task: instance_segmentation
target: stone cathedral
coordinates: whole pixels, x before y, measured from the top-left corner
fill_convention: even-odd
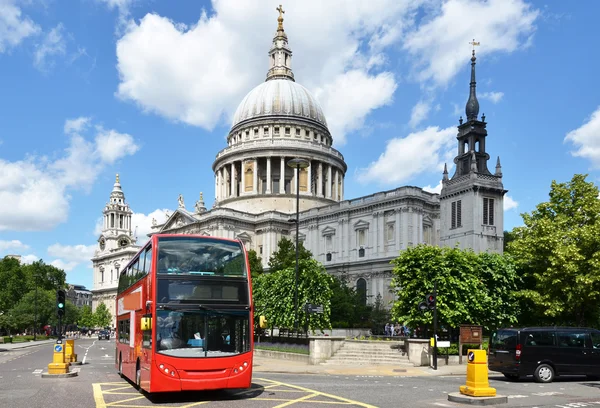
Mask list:
[[[479,104],[476,97],[475,54],[471,58],[470,92],[466,108],[466,122],[459,118],[457,155],[454,160],[456,171],[450,178],[445,168],[441,194],[429,193],[418,187],[403,187],[349,200],[344,198],[344,180],[347,168],[343,155],[332,146],[334,135],[330,134],[325,116],[318,102],[308,90],[296,82],[292,68],[292,52],[283,25],[282,9],[280,12],[277,30],[268,54],[268,69],[265,81],[250,91],[238,106],[227,140],[227,146],[218,153],[212,167],[215,179],[215,202],[211,209],[206,208],[202,193],[192,209],[187,209],[182,196],[177,207],[163,224],[153,223],[153,233],[199,234],[238,239],[249,249],[256,250],[265,268],[281,237],[295,240],[295,224],[290,222],[296,212],[296,192],[299,188],[299,239],[330,274],[346,273],[355,287],[366,291],[368,303],[380,294],[386,304],[395,298],[389,289],[392,276],[390,262],[402,250],[420,243],[503,252],[503,185],[499,158],[493,175],[486,165],[490,157],[485,148],[486,132],[485,114],[479,117]],[[100,269],[94,266],[94,295],[102,293]],[[289,160],[303,158],[309,166],[298,170],[289,166]],[[104,250],[100,245],[94,264],[102,262]],[[112,218],[108,217],[106,228],[110,229]]]

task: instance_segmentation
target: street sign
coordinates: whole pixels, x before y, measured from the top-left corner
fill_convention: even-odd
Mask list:
[[[470,351],[468,354],[468,361],[470,361],[470,362],[474,361],[474,359],[475,355],[473,351]]]
[[[450,341],[438,341],[437,343],[437,347],[442,348],[450,347]]]
[[[321,305],[315,305],[308,303],[304,306],[306,307],[306,312],[309,313],[315,313],[322,314],[323,312],[323,306]]]
[[[59,352],[58,353],[62,352],[62,345],[58,345],[57,343],[54,348],[55,352]]]

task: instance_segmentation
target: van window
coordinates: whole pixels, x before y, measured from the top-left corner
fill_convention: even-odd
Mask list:
[[[536,331],[527,333],[526,334],[525,346],[556,346],[555,337],[556,337],[555,332],[549,331],[541,331],[535,332]]]
[[[592,345],[594,349],[599,349],[600,347],[600,332],[591,332]]]
[[[585,343],[586,333],[582,332],[558,332],[557,334],[559,347],[578,348],[585,348]]]
[[[491,348],[498,350],[513,350],[516,348],[517,340],[517,331],[513,330],[500,330],[493,334],[491,342]]]

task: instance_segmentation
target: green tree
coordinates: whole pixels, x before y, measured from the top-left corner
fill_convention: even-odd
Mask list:
[[[87,305],[86,305],[81,308],[78,324],[81,327],[92,328],[95,326],[94,315],[93,315],[91,307]]]
[[[0,313],[7,313],[10,309],[14,308],[28,291],[26,276],[18,259],[4,257],[0,262]]]
[[[106,305],[104,303],[100,303],[97,307],[93,315],[93,321],[96,326],[103,327],[109,326],[111,324],[112,316]]]
[[[270,273],[260,275],[255,282],[254,289],[255,323],[258,323],[258,318],[262,315],[266,316],[270,326],[290,328],[294,328],[294,303],[295,267],[289,267]],[[331,312],[331,282],[332,278],[325,270],[322,264],[312,259],[304,259],[299,264],[298,295],[298,305],[299,327],[303,326],[307,316],[303,305],[307,303],[323,306],[323,314],[311,314],[309,328],[313,330],[331,328],[330,320]]]
[[[379,292],[375,299],[375,301],[371,310],[369,322],[372,334],[384,334],[385,324],[390,321],[390,314],[389,310],[385,307],[382,296]]]
[[[271,256],[268,263],[270,272],[282,270],[291,267],[295,267],[295,261],[296,257],[295,252],[295,244],[289,239],[283,237],[278,243],[278,248]],[[312,253],[305,248],[302,242],[299,242],[298,248],[299,250],[299,261],[312,259]]]
[[[392,308],[392,318],[411,327],[431,325],[433,321],[433,312],[420,312],[418,306],[433,290],[434,282],[437,282],[437,306],[439,323],[451,327],[457,327],[463,323],[480,324],[488,329],[516,322],[519,304],[516,296],[519,280],[512,258],[506,255],[484,253],[476,254],[471,250],[461,250],[457,248],[442,248],[424,245],[420,245],[401,252],[400,256],[394,261],[392,286],[397,292],[397,299]]]
[[[261,259],[254,250],[249,250],[248,253],[248,261],[252,279],[256,278],[263,273],[262,261]]]
[[[600,313],[598,306],[600,299],[600,210],[599,189],[591,182],[586,181],[587,175],[575,174],[570,182],[562,183],[552,182],[548,201],[538,204],[531,213],[522,214],[524,225],[513,230],[515,238],[508,246],[509,252],[513,254],[524,279],[525,287],[521,294],[531,308],[528,314],[537,324],[594,325],[599,323]]]
[[[338,276],[332,276],[330,287],[332,292],[331,301],[331,318],[332,326],[336,328],[359,327],[370,327],[369,321],[373,307],[365,304],[364,294],[359,294],[355,287],[350,287],[346,272]]]

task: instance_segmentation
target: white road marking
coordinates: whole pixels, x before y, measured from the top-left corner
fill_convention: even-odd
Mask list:
[[[530,396],[525,395],[510,395],[506,397],[509,398],[526,398]]]
[[[94,340],[92,344],[92,345],[87,348],[84,356],[82,360],[82,365],[84,365],[90,348],[94,346],[96,342],[96,340]]]
[[[37,369],[33,371],[34,376],[35,375],[40,374],[43,372],[43,369]]]

